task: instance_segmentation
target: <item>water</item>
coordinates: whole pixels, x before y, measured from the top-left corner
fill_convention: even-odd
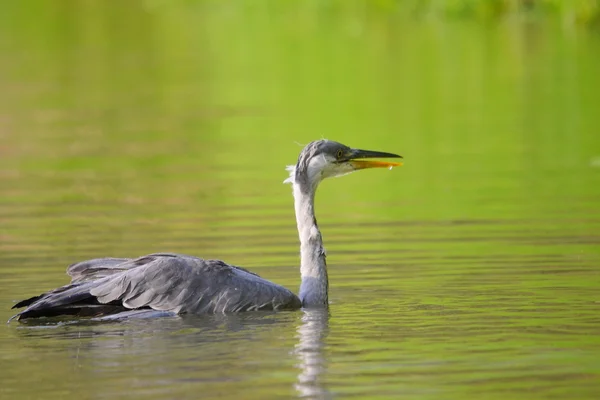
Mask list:
[[[550,21],[504,21],[483,27],[466,22],[414,21],[373,8],[285,5],[275,2],[236,3],[131,1],[118,8],[96,2],[35,2],[35,12],[16,1],[0,14],[0,286],[0,320],[10,318],[12,302],[68,282],[63,270],[73,261],[107,255],[133,257],[161,250],[225,259],[296,291],[299,284],[298,249],[290,188],[282,183],[302,144],[324,136],[356,147],[404,154],[404,168],[366,171],[324,182],[317,196],[317,213],[328,252],[331,312],[254,313],[231,316],[191,316],[105,323],[68,321],[13,323],[0,329],[0,398],[106,398],[140,396],[147,398],[452,398],[595,399],[600,391],[600,274],[600,140],[598,133],[600,39],[595,33],[566,30]]]

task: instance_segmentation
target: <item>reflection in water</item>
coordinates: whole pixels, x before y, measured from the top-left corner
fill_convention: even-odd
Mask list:
[[[321,377],[326,372],[326,360],[323,353],[324,341],[328,334],[329,314],[329,310],[304,310],[304,314],[302,318],[302,323],[297,330],[297,337],[299,340],[295,347],[295,353],[298,357],[300,370],[295,387],[301,397],[320,398],[324,398],[329,397],[327,389],[322,386]]]
[[[10,325],[14,344],[30,357],[47,356],[53,358],[56,367],[48,374],[57,377],[48,380],[48,386],[53,388],[58,377],[68,372],[74,381],[85,385],[95,398],[124,395],[124,391],[134,390],[150,399],[170,397],[187,393],[191,386],[200,385],[204,398],[220,397],[224,389],[233,398],[243,398],[249,389],[267,392],[277,390],[286,397],[295,390],[299,397],[330,398],[329,393],[322,384],[327,365],[323,351],[325,339],[328,333],[329,314],[327,310],[308,310],[303,312],[221,314],[114,320],[69,320],[51,319],[29,320],[18,324]],[[110,380],[118,380],[119,385],[103,385]],[[263,368],[255,370],[256,360],[261,360]],[[283,340],[273,341],[274,336],[280,336]],[[20,371],[11,371],[16,377]]]

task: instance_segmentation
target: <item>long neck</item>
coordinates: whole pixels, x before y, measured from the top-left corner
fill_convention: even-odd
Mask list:
[[[328,303],[328,279],[326,263],[326,255],[323,246],[321,234],[318,228],[314,212],[314,188],[309,188],[298,183],[293,183],[293,192],[295,200],[295,210],[301,248],[301,283],[299,297],[305,307],[315,306],[326,307]]]

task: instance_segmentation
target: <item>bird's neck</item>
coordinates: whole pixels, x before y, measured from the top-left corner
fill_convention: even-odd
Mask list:
[[[328,302],[328,280],[325,249],[324,250],[321,234],[318,227],[314,212],[314,189],[303,188],[300,183],[294,183],[293,187],[293,191],[295,202],[295,210],[300,242],[301,265],[300,269],[301,273],[301,283],[299,297],[302,302],[303,306],[308,307],[314,306],[319,307],[327,306]]]

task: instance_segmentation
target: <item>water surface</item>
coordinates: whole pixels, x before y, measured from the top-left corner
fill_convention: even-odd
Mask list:
[[[324,182],[317,196],[317,214],[328,253],[331,310],[327,312],[252,313],[232,316],[191,316],[106,323],[44,320],[10,324],[0,329],[1,398],[109,398],[131,396],[150,398],[434,398],[595,398],[600,391],[600,140],[598,133],[600,38],[591,33],[567,31],[551,21],[506,21],[489,27],[456,22],[415,21],[361,7],[312,8],[275,2],[237,3],[132,1],[119,8],[92,2],[38,3],[34,16],[25,5],[9,5],[0,17],[0,279],[0,319],[9,319],[13,302],[66,283],[65,266],[78,260],[108,255],[132,257],[166,250],[219,259],[244,267],[296,291],[299,284],[297,239],[290,187],[281,183],[303,144],[323,136],[356,147],[404,154],[406,165],[393,171],[371,170]]]

